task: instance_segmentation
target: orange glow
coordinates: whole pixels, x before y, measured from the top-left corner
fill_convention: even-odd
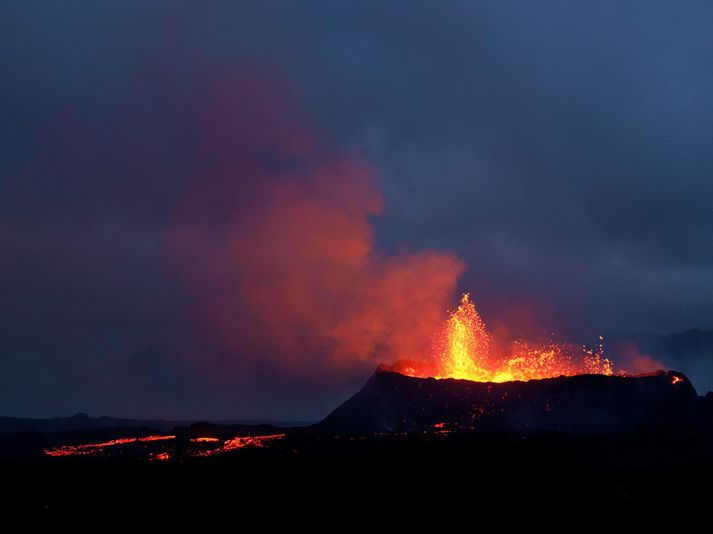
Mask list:
[[[615,373],[612,361],[604,356],[602,338],[595,350],[584,347],[576,349],[569,345],[552,343],[536,344],[520,341],[513,343],[509,354],[493,354],[491,337],[468,294],[464,294],[457,309],[452,312],[438,336],[434,355],[435,366],[410,362],[397,370],[408,376],[463,379],[481,382],[491,382],[522,381],[580,374],[594,374],[611,375]]]
[[[151,450],[154,442],[176,439],[176,435],[154,435],[135,438],[121,438],[99,443],[72,445],[63,445],[45,449],[43,454],[53,457],[101,455],[108,448],[123,445],[142,444],[144,457],[151,460],[168,460],[172,458],[172,453],[162,451],[154,454]],[[193,443],[207,443],[215,446],[211,448],[202,447],[197,450],[192,450],[186,453],[190,456],[210,456],[234,450],[246,448],[263,448],[269,443],[283,438],[285,433],[276,434],[245,436],[237,436],[224,441],[218,438],[205,436],[189,439]]]
[[[71,456],[80,456],[96,454],[102,451],[106,448],[118,445],[122,445],[139,442],[147,442],[174,439],[174,435],[164,436],[155,435],[138,438],[120,438],[100,443],[73,445],[65,445],[44,449],[44,454],[52,457]]]
[[[281,434],[262,435],[252,436],[236,437],[226,441],[223,446],[223,450],[225,451],[248,447],[254,447],[258,448],[263,447],[266,442],[283,438],[286,435],[283,433]]]
[[[486,330],[485,325],[476,310],[468,294],[464,294],[458,307],[448,320],[441,350],[441,377],[458,378],[482,381],[489,381],[489,372],[486,368],[490,342],[490,338]]]
[[[101,443],[74,445],[65,445],[43,450],[46,455],[55,457],[60,456],[85,455],[93,454],[102,450],[107,447],[136,442],[138,438],[121,438]]]
[[[675,384],[683,382],[683,378],[679,376],[673,375],[672,374],[671,383],[674,384]]]
[[[244,436],[237,436],[227,440],[223,443],[222,447],[206,451],[202,451],[195,454],[195,456],[210,456],[234,450],[246,448],[260,448],[265,447],[266,443],[284,438],[285,434],[281,433],[279,434]]]
[[[138,441],[144,442],[157,441],[175,439],[176,435],[151,435],[153,436],[148,436],[139,438]]]

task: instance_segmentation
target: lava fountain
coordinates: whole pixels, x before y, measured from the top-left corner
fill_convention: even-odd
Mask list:
[[[626,373],[615,370],[612,361],[605,356],[601,336],[595,349],[563,343],[535,343],[523,341],[512,342],[508,353],[494,347],[491,336],[468,293],[462,296],[458,306],[450,315],[436,338],[431,362],[404,360],[398,362],[390,369],[405,375],[423,378],[432,377],[440,379],[447,378],[463,379],[480,382],[496,382],[521,381],[584,374],[613,375]]]
[[[684,375],[673,370],[634,374],[615,368],[611,360],[605,356],[602,337],[594,349],[565,343],[521,341],[506,344],[488,332],[469,295],[465,294],[437,334],[430,361],[401,360],[392,366],[380,366],[362,389],[329,414],[316,428],[328,433],[406,432],[445,434],[455,431],[488,431],[604,433],[627,432],[640,428],[671,425],[683,420],[698,402],[695,389]]]

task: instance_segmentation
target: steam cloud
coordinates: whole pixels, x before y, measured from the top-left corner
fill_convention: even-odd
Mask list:
[[[278,83],[252,71],[201,89],[203,124],[201,135],[202,156],[186,181],[185,192],[166,235],[169,252],[197,303],[210,333],[227,352],[275,367],[295,377],[360,369],[385,361],[425,356],[448,307],[464,265],[454,254],[432,251],[387,254],[376,247],[371,219],[385,209],[375,169],[357,155],[337,152],[320,140],[314,128],[301,116],[288,91]]]

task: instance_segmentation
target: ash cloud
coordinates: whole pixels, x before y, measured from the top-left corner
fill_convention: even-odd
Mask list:
[[[324,143],[304,119],[299,119],[288,91],[259,73],[241,74],[200,95],[205,116],[206,168],[194,168],[166,231],[167,263],[177,268],[198,303],[200,320],[208,334],[245,366],[252,359],[288,375],[314,383],[344,372],[366,374],[382,361],[396,358],[426,356],[431,340],[451,299],[464,265],[454,254],[434,251],[385,253],[375,245],[372,219],[384,211],[377,171],[362,158],[335,149]],[[230,161],[219,176],[213,175],[216,146]]]

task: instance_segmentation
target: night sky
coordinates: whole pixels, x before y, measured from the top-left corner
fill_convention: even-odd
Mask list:
[[[0,415],[49,416],[85,411],[94,415],[226,418],[319,418],[360,386],[378,363],[419,352],[462,290],[470,292],[487,324],[511,333],[556,332],[557,337],[585,343],[614,331],[666,333],[713,326],[713,10],[712,2],[603,1],[326,2],[46,2],[4,1],[0,15]]]

